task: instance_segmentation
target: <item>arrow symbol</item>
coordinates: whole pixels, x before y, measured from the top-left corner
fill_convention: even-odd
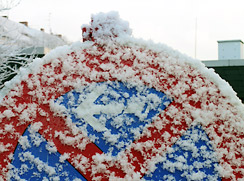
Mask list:
[[[117,115],[123,112],[124,104],[122,103],[118,103],[114,101],[106,105],[99,105],[94,103],[100,95],[104,93],[106,91],[107,87],[108,86],[102,85],[99,86],[97,86],[96,89],[87,95],[86,94],[86,99],[75,109],[73,109],[73,111],[76,115],[76,117],[84,121],[92,126],[95,130],[99,132],[106,131],[107,129],[105,126],[106,121],[101,120],[103,119],[98,119],[93,116],[95,115],[102,114]]]
[[[142,95],[138,93],[130,97],[127,94],[126,97],[119,94],[110,88],[109,90],[106,84],[100,84],[93,89],[93,91],[87,94],[85,99],[81,102],[77,108],[73,108],[72,111],[76,116],[79,119],[89,124],[98,132],[107,131],[106,124],[106,119],[98,119],[94,116],[104,114],[109,116],[114,117],[121,114],[134,114],[142,121],[146,119],[149,112],[153,107],[148,104],[148,102],[154,102],[154,109],[158,108],[159,104],[161,103],[161,99],[157,95],[153,94]],[[116,95],[117,99],[122,97],[124,101],[110,100],[106,101],[105,105],[101,104],[96,104],[95,101],[102,95],[110,95]],[[125,98],[127,100],[125,103]]]

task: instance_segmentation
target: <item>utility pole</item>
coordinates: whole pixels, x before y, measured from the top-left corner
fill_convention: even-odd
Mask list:
[[[50,11],[48,20],[49,26],[49,28],[50,34],[54,34],[52,33],[51,22],[51,17],[52,13]]]
[[[198,20],[196,16],[195,25],[195,60],[197,57],[197,25],[198,21],[197,23]]]

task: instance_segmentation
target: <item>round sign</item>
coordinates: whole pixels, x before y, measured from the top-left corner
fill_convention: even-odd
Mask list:
[[[122,179],[131,180],[226,180],[236,180],[244,178],[244,144],[243,140],[244,136],[242,105],[229,86],[209,69],[199,62],[191,59],[163,45],[159,45],[132,38],[126,23],[119,19],[116,13],[101,14],[93,16],[92,24],[88,27],[82,27],[86,42],[57,49],[42,59],[38,59],[18,76],[1,92],[2,100],[0,104],[0,179],[7,180],[31,179],[36,180],[114,180]]]

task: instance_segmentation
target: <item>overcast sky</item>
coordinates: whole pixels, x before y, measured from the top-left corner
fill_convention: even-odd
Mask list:
[[[46,32],[52,32],[58,34],[62,34],[71,41],[79,41],[82,39],[80,25],[89,23],[91,14],[95,14],[101,12],[118,11],[121,18],[129,22],[131,29],[132,27],[134,37],[138,38],[142,38],[146,40],[152,40],[157,43],[163,43],[179,51],[192,57],[195,57],[195,40],[197,40],[196,49],[196,58],[203,60],[212,60],[217,59],[218,40],[222,40],[239,39],[244,40],[244,0],[155,0],[22,0],[20,4],[8,13],[10,19],[16,21],[28,21],[30,27],[37,29],[44,28]],[[197,36],[194,35],[197,31]]]

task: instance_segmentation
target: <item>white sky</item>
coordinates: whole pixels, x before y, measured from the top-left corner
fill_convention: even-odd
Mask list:
[[[53,33],[65,35],[70,41],[78,41],[82,39],[81,30],[80,28],[82,24],[88,24],[90,21],[90,15],[100,12],[118,11],[121,18],[129,22],[132,29],[134,37],[138,38],[142,38],[146,40],[152,40],[157,43],[162,43],[174,48],[192,57],[195,57],[195,28],[197,18],[197,58],[203,60],[212,60],[217,59],[217,40],[222,40],[239,39],[244,40],[244,12],[243,10],[244,0],[154,0],[67,0],[22,0],[20,4],[9,12],[9,19],[16,21],[28,21],[30,27],[38,29],[44,28],[46,32],[50,32],[50,28]]]

